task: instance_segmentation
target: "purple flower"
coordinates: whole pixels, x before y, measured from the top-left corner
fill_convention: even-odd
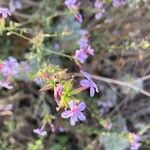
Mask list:
[[[83,20],[82,16],[78,10],[79,10],[79,7],[80,3],[77,3],[77,0],[65,0],[65,4],[68,8],[69,9],[73,10],[77,13],[75,13],[75,17],[81,24],[83,21]]]
[[[83,22],[83,18],[81,14],[78,12],[75,16],[75,17],[77,20],[78,21],[81,23]]]
[[[39,135],[40,136],[46,136],[47,134],[46,130],[45,132],[44,129],[45,125],[44,123],[40,129],[39,128],[35,129],[33,129],[33,132]]]
[[[94,5],[96,9],[97,8],[99,9],[103,8],[103,3],[104,2],[100,1],[97,0]]]
[[[82,63],[84,63],[84,62],[88,57],[89,56],[85,53],[84,49],[79,49],[81,50],[76,50],[75,56],[75,60],[76,59]]]
[[[11,57],[9,57],[7,61],[6,59],[3,63],[3,67],[0,69],[0,73],[2,73],[2,75],[6,77],[10,76],[15,75],[18,73],[19,69],[19,64],[15,58]]]
[[[0,13],[3,19],[5,19],[9,16],[11,15],[10,10],[7,8],[2,8],[1,6],[0,11]]]
[[[80,46],[79,47],[84,49],[88,47],[88,38],[86,36],[82,36],[78,42],[76,43]]]
[[[55,90],[54,91],[54,97],[57,104],[58,104],[63,91],[63,87],[62,84],[58,84]]]
[[[92,98],[95,94],[95,90],[97,92],[99,92],[99,91],[97,86],[92,79],[91,75],[86,72],[82,71],[80,72],[88,79],[84,79],[80,81],[80,85],[84,88],[86,88],[84,89],[90,88],[90,95]]]
[[[47,132],[45,131],[40,130],[42,129],[36,128],[38,129],[33,129],[33,132],[39,135],[39,136],[43,136],[47,135]]]
[[[126,1],[127,0],[112,0],[113,6],[117,8],[122,6],[125,5]]]
[[[90,55],[94,55],[94,50],[90,48],[92,47],[89,45],[88,47],[84,49],[82,47],[80,50],[76,50],[75,56],[75,60],[76,58],[79,62],[80,60],[80,63],[84,63],[84,62],[88,57]]]
[[[70,9],[74,7],[76,3],[77,0],[65,0],[65,5]]]
[[[76,50],[75,56],[75,60],[76,58],[79,62],[80,60],[80,63],[84,63],[84,62],[88,57],[90,55],[94,55],[94,51],[91,47],[88,42],[89,42],[88,37],[88,31],[84,30],[81,30],[80,33],[82,36],[78,42],[76,43],[79,45],[80,49],[78,50]]]
[[[86,107],[85,103],[83,102],[81,102],[77,105],[74,101],[70,101],[69,104],[71,110],[65,110],[61,115],[62,118],[69,118],[70,116],[70,123],[73,127],[75,125],[78,120],[84,121],[86,118],[84,114],[82,112]]]

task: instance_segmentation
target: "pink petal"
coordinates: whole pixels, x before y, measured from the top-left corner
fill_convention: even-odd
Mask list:
[[[76,102],[74,101],[70,101],[69,104],[71,110],[75,108],[76,106],[77,108]]]
[[[81,72],[88,80],[92,80],[90,79],[92,78],[90,74],[84,71],[81,71]]]
[[[81,102],[78,106],[79,110],[82,111],[86,108],[86,106],[84,102]]]
[[[84,62],[87,58],[88,57],[81,48],[80,50],[76,50],[75,56],[75,60],[76,58],[79,62],[80,60],[80,63],[84,63]]]
[[[47,134],[47,132],[45,131],[43,131],[39,134],[42,136],[46,136]]]
[[[95,90],[92,86],[90,89],[90,96],[93,97],[95,93]]]
[[[83,18],[81,14],[79,13],[75,15],[75,17],[81,24],[83,22]]]
[[[40,132],[40,129],[36,128],[38,129],[33,129],[33,132],[37,134],[40,134],[41,130]]]
[[[71,117],[72,113],[71,110],[68,110],[64,111],[61,115],[62,118],[67,118]]]
[[[98,88],[94,81],[93,81],[91,78],[90,83],[93,88],[95,88],[96,92],[99,92]]]
[[[70,123],[73,127],[75,125],[78,120],[76,116],[72,115],[74,116],[71,116],[70,121]]]
[[[94,50],[90,47],[92,46],[88,46],[88,48],[86,50],[87,53],[91,55],[94,55]]]
[[[5,82],[0,82],[0,87],[3,87],[7,89],[13,89],[13,86],[9,85],[10,84],[6,82],[4,83]]]
[[[79,120],[83,121],[87,119],[86,118],[85,115],[81,112],[79,112],[78,115]]]

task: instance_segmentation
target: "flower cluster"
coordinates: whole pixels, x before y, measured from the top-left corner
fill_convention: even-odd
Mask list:
[[[99,92],[96,83],[92,80],[92,76],[88,73],[82,70],[82,67],[80,67],[80,71],[86,79],[81,80],[80,83],[80,87],[74,89],[73,82],[73,76],[69,76],[69,73],[67,73],[67,70],[63,70],[57,66],[49,65],[43,65],[43,68],[35,75],[36,81],[40,81],[41,86],[42,85],[41,80],[45,85],[39,90],[41,91],[45,91],[50,89],[54,90],[54,99],[57,105],[56,110],[58,111],[64,109],[64,110],[61,114],[62,119],[63,118],[70,118],[70,123],[73,127],[79,120],[81,121],[85,121],[86,119],[85,115],[83,113],[86,107],[85,103],[76,98],[75,95],[80,93],[82,91],[88,89],[90,89],[90,95],[92,98],[95,94],[95,92]],[[86,59],[87,59],[89,55],[94,55],[94,51],[91,47],[89,43],[88,36],[88,31],[84,30],[81,30],[80,33],[81,34],[81,38],[77,43],[79,46],[79,50],[76,50],[76,52],[74,58],[75,59],[81,63],[84,63]],[[78,4],[76,0],[65,0],[65,4],[70,10],[74,11],[76,17],[81,23],[82,21],[82,17],[77,18],[78,14],[80,16],[78,9],[79,9],[79,2]],[[41,136],[47,135],[46,134],[42,127],[42,128],[38,129],[34,129],[34,132]],[[47,120],[46,123],[48,123]]]
[[[74,126],[78,120],[84,121],[86,117],[84,116],[82,112],[85,108],[86,107],[84,102],[80,102],[80,100],[78,100],[73,96],[75,95],[81,92],[81,91],[89,88],[90,90],[90,95],[93,97],[95,93],[95,91],[98,92],[98,90],[97,86],[92,79],[91,75],[86,72],[82,71],[80,72],[87,78],[82,80],[81,81],[80,83],[81,87],[74,89],[73,88],[73,80],[65,77],[69,77],[67,72],[62,70],[58,67],[50,65],[44,65],[42,69],[37,73],[36,77],[37,77],[43,80],[46,84],[45,86],[40,89],[43,90],[47,90],[51,88],[54,89],[54,98],[57,105],[57,106],[56,110],[58,111],[62,108],[66,110],[61,114],[62,118],[69,118],[70,116],[70,124]],[[70,110],[67,109],[69,106]],[[40,131],[42,130],[37,130]]]
[[[131,150],[138,150],[141,145],[140,140],[141,142],[141,138],[140,135],[133,133],[129,133],[129,140],[131,144]]]
[[[94,5],[96,9],[97,13],[95,15],[96,20],[97,20],[101,19],[104,15],[105,14],[105,10],[104,5],[102,1],[96,0],[95,5]]]
[[[82,16],[79,11],[80,2],[79,4],[77,1],[78,0],[65,0],[65,4],[69,10],[70,9],[72,11],[75,17],[79,22],[83,22],[83,20]]]
[[[92,98],[95,94],[95,90],[97,92],[99,92],[98,88],[94,81],[92,79],[91,75],[86,72],[85,72],[81,70],[81,73],[88,79],[84,79],[80,81],[80,85],[85,89],[89,88],[90,90],[90,95]]]
[[[87,59],[89,55],[94,55],[94,51],[91,47],[89,43],[88,36],[88,32],[84,30],[80,32],[82,36],[78,42],[77,43],[79,46],[79,50],[76,50],[75,54],[74,58],[75,56],[75,60],[76,58],[80,63],[84,63],[86,59]]]

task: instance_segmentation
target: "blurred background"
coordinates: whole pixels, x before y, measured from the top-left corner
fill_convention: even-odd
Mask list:
[[[103,0],[103,8],[99,8],[95,6],[95,0],[78,0],[79,11],[83,18],[82,23],[75,19],[74,12],[67,8],[64,0],[0,0],[0,8],[5,7],[9,9],[12,14],[5,21],[5,25],[0,21],[0,63],[10,57],[15,57],[22,66],[22,72],[16,75],[12,81],[14,88],[10,90],[0,87],[0,150],[104,150],[126,150],[130,149],[130,143],[124,138],[124,134],[129,133],[139,133],[141,136],[141,145],[140,150],[150,150],[150,82],[149,78],[150,68],[150,0],[123,0],[123,3],[118,3],[112,0]],[[100,92],[93,98],[89,97],[89,92],[85,91],[79,94],[78,98],[84,100],[87,106],[85,113],[87,117],[86,121],[82,123],[78,123],[75,127],[72,127],[67,119],[62,119],[59,112],[55,109],[56,105],[53,99],[53,90],[49,90],[45,92],[39,92],[41,85],[39,82],[35,81],[34,76],[44,63],[47,64],[59,65],[62,69],[68,69],[68,72],[73,74],[79,72],[78,66],[68,56],[74,56],[75,52],[78,48],[77,42],[81,37],[80,32],[83,28],[89,32],[88,37],[91,45],[94,50],[95,55],[88,58],[84,65],[84,69],[97,77],[104,77],[104,79],[98,78],[94,80],[98,87]],[[41,126],[41,121],[43,117],[43,103],[42,99],[45,99],[46,109],[52,117],[52,123],[55,127],[46,126],[48,134],[44,137],[39,137],[32,130]],[[79,86],[79,78],[74,82]]]

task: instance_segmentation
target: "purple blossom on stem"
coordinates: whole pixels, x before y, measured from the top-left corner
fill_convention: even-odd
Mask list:
[[[90,48],[92,47],[90,46],[89,46],[85,49],[81,48],[80,50],[76,50],[75,56],[75,60],[76,58],[79,62],[80,60],[80,63],[84,63],[84,62],[88,57],[90,55],[94,55],[94,50]]]
[[[81,50],[76,50],[75,56],[75,60],[76,58],[79,62],[80,60],[80,63],[84,63],[84,62],[88,57],[88,56],[84,51],[84,49],[79,49]]]
[[[79,62],[80,60],[80,63],[84,63],[84,62],[88,57],[90,55],[94,55],[94,50],[90,47],[92,46],[88,45],[88,39],[86,37],[82,37],[78,42],[79,46],[80,46],[80,50],[76,50],[75,56],[75,60],[76,58]]]
[[[126,1],[127,0],[112,0],[113,6],[117,8],[122,6],[125,5]]]
[[[95,94],[95,90],[97,92],[99,92],[99,91],[97,86],[92,79],[91,75],[86,72],[82,71],[80,72],[88,79],[84,79],[80,81],[80,85],[84,88],[86,88],[84,89],[90,88],[90,95],[92,98]]]
[[[81,24],[83,22],[83,18],[79,11],[78,12],[80,4],[81,3],[77,3],[77,0],[65,0],[65,4],[68,8],[69,9],[74,10],[75,14],[74,13],[76,20],[77,18],[77,22],[78,20]]]
[[[84,63],[84,62],[88,57],[90,55],[94,55],[94,51],[89,44],[88,35],[88,31],[84,30],[81,30],[80,33],[82,36],[80,39],[81,40],[78,40],[77,44],[78,44],[80,49],[76,50],[75,54],[74,58],[75,56],[75,60],[76,58],[80,63]]]
[[[6,19],[9,15],[10,17],[11,13],[9,9],[8,8],[0,7],[0,15],[1,15],[3,19]]]
[[[86,107],[85,103],[83,102],[81,102],[77,105],[74,101],[70,101],[69,104],[71,110],[65,110],[61,115],[62,118],[69,118],[70,116],[70,123],[73,127],[75,125],[78,120],[84,121],[86,118],[84,114],[82,112]]]

